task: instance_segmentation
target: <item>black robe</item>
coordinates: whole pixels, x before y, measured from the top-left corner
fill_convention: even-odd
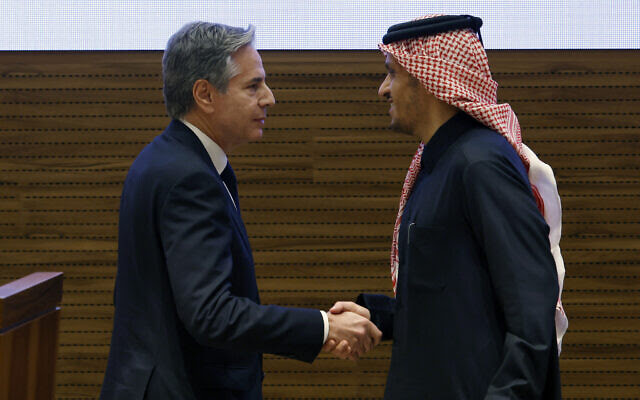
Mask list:
[[[459,113],[440,128],[425,146],[421,170],[405,208],[399,233],[399,271],[396,298],[369,294],[360,295],[358,303],[370,309],[373,321],[383,332],[385,339],[393,338],[392,357],[384,399],[560,399],[560,382],[554,319],[559,290],[556,269],[548,238],[549,229],[535,203],[525,168],[512,146],[500,135],[482,125],[463,113]]]

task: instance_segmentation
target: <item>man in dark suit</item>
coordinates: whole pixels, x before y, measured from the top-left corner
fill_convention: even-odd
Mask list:
[[[372,294],[361,294],[355,303],[338,302],[330,312],[353,311],[371,319],[383,332],[383,339],[393,339],[392,356],[384,399],[397,400],[440,399],[561,399],[557,345],[567,325],[559,299],[558,274],[563,271],[559,250],[559,199],[552,174],[521,141],[518,120],[508,104],[496,104],[496,83],[492,80],[486,55],[478,36],[481,19],[469,16],[434,16],[390,27],[380,47],[386,57],[387,75],[378,92],[390,104],[391,128],[418,137],[421,141],[404,183],[392,244],[391,271],[395,298]],[[558,236],[551,235],[545,217]],[[554,319],[558,322],[558,339]]]
[[[357,314],[329,315],[318,310],[260,305],[251,251],[241,216],[235,177],[225,155],[235,147],[261,138],[267,108],[276,102],[266,83],[261,58],[253,46],[254,31],[201,22],[187,25],[170,38],[163,59],[164,96],[168,113],[173,119],[165,131],[144,148],[131,166],[124,185],[120,211],[118,269],[114,296],[115,304],[114,327],[108,364],[100,399],[150,400],[261,399],[262,353],[267,351],[312,363],[324,345],[343,358],[356,358],[378,343],[381,333],[370,321]]]

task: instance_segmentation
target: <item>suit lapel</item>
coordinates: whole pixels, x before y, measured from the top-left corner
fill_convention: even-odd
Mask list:
[[[168,127],[162,134],[166,135],[182,144],[189,150],[206,163],[212,176],[220,182],[224,187],[224,184],[211,159],[205,148],[197,137],[188,127],[178,120],[172,120]],[[251,256],[251,249],[247,233],[240,213],[240,209],[236,209],[229,195],[225,196],[229,214],[237,231],[242,239],[244,246],[248,255]]]

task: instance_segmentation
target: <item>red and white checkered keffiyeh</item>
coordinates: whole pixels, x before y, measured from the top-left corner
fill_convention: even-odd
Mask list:
[[[387,45],[379,44],[380,50],[389,54],[413,76],[419,80],[429,93],[442,101],[463,111],[486,126],[498,132],[506,138],[516,150],[527,170],[533,194],[539,209],[550,227],[549,239],[558,274],[558,278],[561,294],[565,271],[564,265],[559,246],[561,226],[561,205],[553,172],[549,166],[540,161],[530,149],[522,143],[520,126],[516,116],[508,103],[497,104],[497,83],[492,79],[486,54],[484,49],[478,38],[470,28],[394,42]],[[424,146],[422,142],[413,158],[403,186],[399,209],[393,234],[391,257],[391,271],[394,293],[396,288],[399,267],[398,246],[399,229],[404,209],[420,169],[420,162]],[[568,321],[563,309],[559,294],[556,309],[556,329],[559,353],[562,338],[568,326]],[[421,18],[435,17],[437,15],[429,15]]]

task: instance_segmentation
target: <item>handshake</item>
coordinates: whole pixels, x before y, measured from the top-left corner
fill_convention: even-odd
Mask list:
[[[370,313],[368,309],[351,302],[336,302],[327,314],[329,322],[329,332],[325,343],[322,348],[323,352],[331,353],[342,359],[356,360],[369,351],[380,342],[382,335],[381,331],[370,321]]]

